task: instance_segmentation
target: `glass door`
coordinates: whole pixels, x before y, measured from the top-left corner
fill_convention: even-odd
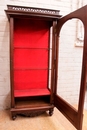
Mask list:
[[[86,78],[86,72],[87,56],[87,24],[86,19],[87,17],[85,12],[87,11],[87,6],[85,6],[73,12],[68,15],[63,17],[59,20],[58,19],[57,28],[57,32],[55,36],[56,52],[56,60],[54,72],[55,76],[55,88],[54,92],[55,94],[54,99],[54,103],[57,108],[70,122],[74,125],[76,129],[81,130],[82,130],[82,126],[83,114],[84,100],[85,94]],[[78,109],[77,109],[74,107],[57,92],[59,92],[58,89],[59,88],[58,83],[59,82],[58,77],[59,76],[58,73],[59,69],[58,71],[59,59],[59,37],[61,29],[65,22],[70,21],[68,20],[73,19],[75,18],[80,19],[82,22],[84,26],[84,43],[83,52],[82,65],[81,78],[80,85],[79,98],[78,105]],[[66,73],[65,74],[66,76]]]

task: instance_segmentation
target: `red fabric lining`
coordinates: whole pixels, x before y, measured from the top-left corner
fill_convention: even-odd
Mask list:
[[[48,48],[49,30],[49,25],[47,21],[33,20],[25,19],[19,20],[21,19],[15,19],[14,30],[14,46],[16,47],[20,47],[18,46],[22,47],[37,48]]]
[[[48,76],[48,70],[25,70],[27,71],[23,70],[25,71],[19,70],[16,71],[15,69],[14,74],[14,84],[15,82],[14,86],[15,90],[23,90],[31,88],[29,89],[33,89],[37,88],[35,89],[40,88],[38,89],[43,88],[47,88],[47,82],[48,78],[47,80]]]
[[[45,88],[46,89],[32,89],[21,91],[23,90],[18,91],[20,90],[15,90],[14,95],[15,97],[19,97],[32,96],[40,96],[44,95],[42,96],[46,95],[50,95],[50,91],[49,90]]]
[[[14,24],[14,70],[15,68],[14,75],[14,82],[15,96],[25,96],[29,94],[29,96],[32,95],[42,95],[49,94],[47,87],[48,85],[48,70],[35,70],[37,69],[42,69],[40,68],[47,69],[48,67],[48,50],[45,48],[48,48],[49,34],[49,23],[46,21],[37,20],[25,19],[15,19]],[[26,92],[25,91],[25,90],[30,90]],[[33,88],[34,90],[34,91],[32,90]],[[23,90],[22,92],[20,91]],[[30,68],[31,70],[29,70]],[[32,70],[33,68],[34,70]],[[35,90],[36,88],[36,92]]]
[[[43,48],[43,50],[39,49],[15,49],[14,52],[14,68],[48,68],[48,50],[44,50]]]

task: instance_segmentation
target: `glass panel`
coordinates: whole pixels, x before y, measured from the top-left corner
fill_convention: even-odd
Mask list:
[[[58,73],[58,85],[57,92],[59,96],[60,96],[70,104],[77,109],[78,109],[79,94],[80,90],[81,71],[82,67],[82,63],[83,47],[83,40],[84,30],[83,25],[81,21],[77,19],[73,19],[66,22],[63,26],[60,33],[60,37],[59,52],[59,56]]]

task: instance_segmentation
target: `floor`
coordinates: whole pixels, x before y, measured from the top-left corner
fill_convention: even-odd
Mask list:
[[[53,116],[49,117],[47,113],[45,113],[39,116],[35,117],[26,117],[18,116],[15,121],[11,120],[10,115],[10,114],[9,110],[1,111],[0,112],[0,130],[76,130],[66,118],[55,108]],[[83,129],[81,130],[87,130],[87,111],[84,111]]]

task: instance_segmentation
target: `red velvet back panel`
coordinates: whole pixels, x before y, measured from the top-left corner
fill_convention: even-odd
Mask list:
[[[36,20],[26,19],[22,20],[24,19],[15,19],[15,20],[14,24],[15,22],[14,35],[14,46],[17,47],[22,47],[37,48],[48,48],[48,42],[49,30],[49,26],[47,21]]]
[[[43,50],[39,49],[15,49],[14,52],[14,67],[16,68],[20,68],[24,69],[22,68],[26,69],[24,68],[29,69],[41,69],[48,68],[48,50],[42,49]]]
[[[39,88],[37,89],[43,88],[47,88],[47,83],[48,71],[46,70],[33,70],[21,71],[23,70],[19,71],[18,70],[14,72],[15,78],[14,77],[15,85],[15,90],[21,90],[25,89],[23,90],[27,89],[27,90],[31,88],[32,89]]]
[[[14,24],[14,71],[14,86],[15,90],[23,90],[32,88],[33,89],[38,88],[47,88],[48,80],[48,69],[47,71],[48,65],[48,48],[49,30],[49,23],[46,21],[37,20],[25,19],[15,19]]]

